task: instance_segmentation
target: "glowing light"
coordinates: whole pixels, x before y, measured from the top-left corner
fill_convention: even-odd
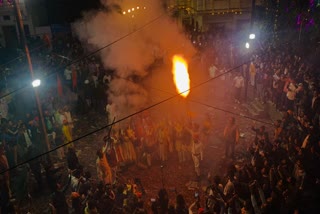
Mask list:
[[[136,8],[139,9],[139,6]]]
[[[129,13],[132,11],[129,9],[128,12]]]
[[[42,82],[38,79],[35,79],[32,83],[32,85],[35,89],[35,87],[39,87],[41,83]]]
[[[250,48],[250,44],[247,42],[246,42],[245,46],[248,50]]]
[[[188,70],[188,66],[186,61],[183,57],[178,55],[174,55],[172,59],[173,65],[172,71],[173,75],[173,79],[178,93],[185,98],[187,97],[190,91],[190,82]]]
[[[125,15],[126,13],[124,10],[123,14]]]
[[[146,9],[146,7],[143,8]]]
[[[255,34],[251,33],[249,36],[249,39],[253,40],[254,38],[255,40]]]
[[[133,11],[136,9],[134,8],[130,9]]]

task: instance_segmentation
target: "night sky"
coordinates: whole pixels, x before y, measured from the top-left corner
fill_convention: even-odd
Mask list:
[[[95,9],[99,8],[100,6],[100,1],[98,0],[45,0],[47,1],[48,15],[49,24],[57,24],[68,23],[72,22],[81,17],[81,13],[86,10]]]

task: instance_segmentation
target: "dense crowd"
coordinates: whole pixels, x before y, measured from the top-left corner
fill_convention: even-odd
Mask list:
[[[97,149],[96,158],[97,177],[93,178],[87,168],[79,162],[75,148],[73,144],[57,149],[52,160],[35,159],[12,170],[2,173],[0,177],[1,191],[1,213],[13,213],[13,204],[19,209],[25,201],[30,199],[32,192],[40,192],[46,186],[51,192],[50,212],[56,213],[149,213],[246,213],[317,213],[319,197],[319,183],[320,175],[317,169],[320,159],[319,129],[320,103],[318,76],[312,63],[308,62],[289,44],[277,48],[267,43],[261,50],[252,54],[251,62],[242,66],[238,71],[217,80],[219,84],[229,88],[227,95],[235,99],[235,105],[254,99],[273,105],[283,113],[283,119],[275,121],[274,127],[251,127],[255,137],[247,147],[247,151],[240,155],[236,147],[239,140],[239,126],[235,117],[226,124],[222,138],[225,144],[225,159],[228,163],[226,175],[216,171],[214,176],[205,177],[208,183],[204,191],[200,187],[195,196],[195,202],[188,206],[182,194],[176,194],[176,204],[170,204],[167,190],[163,188],[152,201],[150,209],[146,208],[146,192],[139,178],[131,179],[123,179],[117,174],[123,166],[133,164],[145,169],[152,167],[154,160],[165,162],[172,156],[176,156],[180,163],[193,162],[197,183],[204,177],[202,169],[203,152],[212,136],[212,119],[209,115],[201,123],[172,118],[158,121],[147,113],[133,117],[125,126],[115,126],[110,133],[103,138],[103,146]],[[73,140],[75,124],[72,114],[80,115],[92,109],[103,112],[107,103],[106,91],[112,76],[112,71],[105,71],[97,59],[91,58],[67,67],[58,72],[57,85],[42,92],[45,125],[49,140],[49,145],[43,146],[39,117],[34,107],[25,111],[23,116],[19,116],[12,103],[18,102],[14,97],[10,100],[1,98],[1,124],[0,171],[2,172],[42,153],[47,149],[55,148]],[[65,64],[83,54],[81,46],[76,40],[66,37],[54,45],[47,43],[49,49],[39,53],[35,60],[36,67],[46,70]],[[222,38],[214,38],[213,48],[216,52],[205,53],[204,62],[209,71],[210,78],[223,73],[237,61],[230,44],[228,49],[223,48],[229,41]],[[60,166],[53,161],[66,161],[67,167]],[[11,84],[8,77],[4,90]],[[248,90],[255,92],[249,96]],[[15,70],[14,66],[6,70]]]

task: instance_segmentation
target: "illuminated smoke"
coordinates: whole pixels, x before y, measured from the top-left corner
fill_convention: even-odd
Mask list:
[[[194,54],[194,50],[191,44],[176,22],[166,13],[160,0],[137,1],[129,0],[119,1],[101,0],[101,3],[108,9],[96,11],[90,11],[84,14],[83,18],[72,25],[76,33],[81,42],[87,46],[89,50],[93,50],[103,47],[108,44],[133,31],[139,30],[107,48],[102,50],[99,54],[105,68],[111,69],[115,69],[115,74],[108,91],[110,100],[113,104],[113,114],[119,119],[124,116],[134,112],[146,106],[154,96],[149,88],[150,84],[161,86],[165,90],[171,90],[171,85],[174,92],[171,74],[171,57],[175,54],[182,54],[189,60]],[[149,68],[158,58],[164,58],[164,63],[160,68],[154,69]],[[161,16],[158,20],[140,30],[142,26],[159,16]]]

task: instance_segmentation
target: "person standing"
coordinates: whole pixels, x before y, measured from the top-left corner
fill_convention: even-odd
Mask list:
[[[126,131],[126,133],[127,139],[126,137],[126,142],[125,146],[126,145],[129,156],[129,160],[133,162],[136,162],[137,158],[137,155],[135,149],[134,142],[137,140],[135,134],[134,130],[129,126],[128,127]]]
[[[249,75],[249,71],[247,63],[245,63],[244,65],[243,63],[242,70],[242,74],[244,78],[244,101],[247,101],[248,89],[248,85],[250,77]]]
[[[291,81],[288,85],[286,95],[286,110],[289,110],[294,111],[294,107],[295,99],[297,91],[297,89],[294,83],[294,81]]]
[[[7,158],[5,154],[5,147],[4,143],[0,142],[0,169],[2,173],[0,175],[0,186],[1,184],[0,192],[2,195],[2,196],[6,195],[7,199],[11,198],[12,194],[11,195],[10,181],[9,166]],[[3,212],[4,208],[4,207],[0,208],[0,212],[2,210]],[[0,201],[0,205],[2,204]],[[4,192],[1,192],[2,191]]]
[[[67,67],[64,71],[65,82],[68,87],[68,88],[72,89],[72,71],[70,67]]]
[[[181,163],[185,161],[184,155],[183,154],[183,150],[182,146],[183,142],[183,129],[182,124],[181,126],[178,122],[175,127],[175,148],[178,154],[179,163]]]
[[[0,106],[1,118],[7,119],[8,115],[8,113],[9,109],[8,104],[6,100],[7,99],[0,99]]]
[[[98,157],[96,161],[97,171],[98,176],[99,180],[100,182],[101,180],[104,184],[112,184],[112,174],[111,169],[107,160],[105,152],[104,154],[101,148],[97,152],[97,157]]]
[[[73,147],[73,143],[70,143],[73,141],[72,136],[70,132],[69,125],[68,127],[68,122],[69,121],[65,120],[64,119],[62,127],[62,131],[64,138],[64,144],[68,145],[68,147]]]
[[[68,124],[67,125],[69,129],[69,131],[71,135],[72,138],[73,136],[73,131],[74,125],[72,117],[70,110],[71,109],[67,106],[64,106],[63,110],[64,116],[64,117],[67,121]]]
[[[224,130],[224,134],[225,148],[225,157],[229,157],[233,159],[234,159],[234,155],[235,145],[238,143],[239,139],[239,130],[235,122],[235,118],[233,117],[232,116],[229,120],[229,121]]]
[[[200,141],[200,135],[198,127],[200,127],[196,124],[192,134],[192,148],[191,150],[192,154],[192,158],[194,165],[196,174],[198,178],[199,178],[201,174],[200,169],[200,163],[203,159],[203,145]]]
[[[211,79],[215,78],[215,77],[217,73],[218,69],[213,63],[209,68],[209,79]],[[211,81],[211,84],[209,84],[209,88],[210,86],[209,91],[210,95],[214,95],[216,83],[215,81]]]
[[[163,127],[160,127],[159,130],[158,135],[159,151],[160,156],[160,160],[163,162],[167,160],[167,140],[165,134],[165,132]]]
[[[244,79],[242,75],[240,74],[242,73],[237,73],[237,74],[233,80],[234,91],[235,101],[236,103],[240,103],[241,97],[242,88],[244,88]]]
[[[256,72],[256,68],[253,61],[250,63],[249,69],[250,79],[250,83],[252,87],[255,87],[255,82]]]

